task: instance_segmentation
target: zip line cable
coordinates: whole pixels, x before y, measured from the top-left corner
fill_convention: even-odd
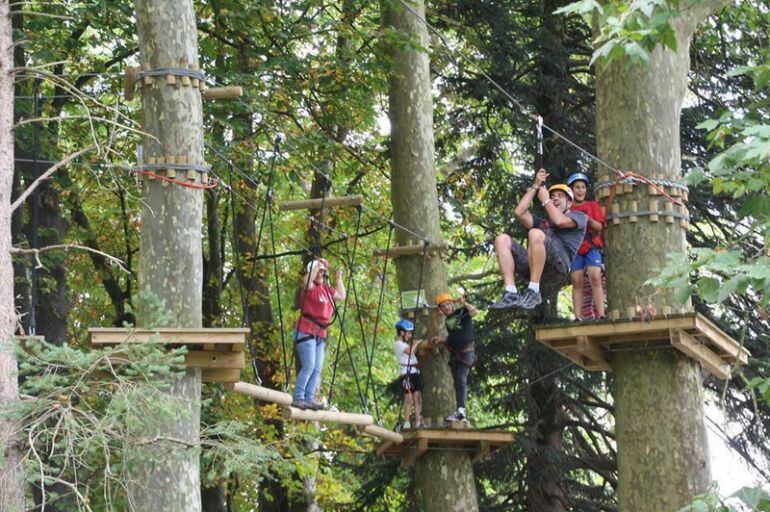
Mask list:
[[[476,68],[480,75],[483,77],[519,109],[521,113],[525,115],[553,134],[562,139],[581,153],[615,173],[619,172],[617,168],[611,165],[599,157],[584,149],[579,145],[553,128],[539,120],[537,114],[531,113],[529,108],[519,101],[488,74],[474,60],[461,50],[453,49],[446,40],[443,35],[410,5],[404,0],[397,0],[407,9],[431,32],[440,40],[442,45],[450,52],[449,57],[458,68],[462,68],[461,61],[454,56],[454,54],[459,54],[462,60]]]

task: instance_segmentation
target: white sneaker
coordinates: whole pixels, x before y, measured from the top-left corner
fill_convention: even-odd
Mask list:
[[[465,408],[459,407],[456,412],[452,414],[445,417],[444,420],[448,422],[455,421],[461,421],[466,419],[466,413]]]
[[[410,429],[411,427],[411,423],[407,420],[402,423],[402,429]]]

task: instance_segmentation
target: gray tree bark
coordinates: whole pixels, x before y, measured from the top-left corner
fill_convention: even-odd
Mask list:
[[[707,491],[710,478],[709,460],[699,365],[672,349],[617,352],[612,358],[619,475],[619,510],[626,512],[658,510],[676,510],[690,502],[694,495]],[[627,67],[623,61],[597,67],[597,143],[599,157],[621,169],[647,175],[656,174],[668,180],[680,181],[680,115],[689,67],[689,46],[694,27],[718,4],[705,2],[684,9],[676,22],[678,51],[657,48],[652,54],[650,66]],[[610,310],[617,309],[624,315],[628,308],[651,301],[660,312],[665,305],[690,311],[692,305],[678,306],[670,290],[657,292],[643,283],[664,265],[668,254],[685,251],[685,232],[678,223],[650,222],[648,217],[640,217],[640,222],[611,225],[607,232],[608,299]],[[636,186],[631,198],[641,205],[648,205],[647,187]],[[603,179],[615,179],[605,168]]]
[[[164,187],[160,180],[144,179],[143,184],[144,206],[141,219],[141,248],[139,260],[139,290],[144,301],[151,300],[162,306],[163,316],[158,316],[156,308],[139,308],[137,325],[149,327],[167,326],[200,328],[202,321],[202,255],[201,230],[204,192],[172,184]],[[180,411],[171,422],[152,421],[146,428],[145,436],[173,439],[169,444],[151,445],[136,457],[129,494],[133,506],[140,511],[160,510],[186,512],[201,511],[199,425],[200,417],[201,369],[188,369],[186,375],[173,382],[171,391],[179,402]],[[144,86],[142,94],[143,128],[149,135],[144,144],[146,158],[186,155],[190,162],[203,162],[203,140],[201,95],[196,87],[167,85],[162,77],[156,77],[151,87]],[[150,69],[198,66],[198,51],[195,17],[192,0],[135,0],[141,63]]]
[[[13,334],[18,319],[15,309],[13,287],[14,274],[10,250],[12,246],[11,223],[12,216],[11,201],[14,167],[13,126],[14,99],[13,76],[10,71],[13,67],[13,48],[11,18],[8,0],[0,0],[0,273],[0,409],[19,400],[18,387],[18,365],[14,353]],[[25,509],[23,475],[21,469],[22,456],[17,437],[17,427],[12,420],[1,418],[0,426],[0,511],[20,512]]]
[[[393,65],[390,77],[389,114],[391,125],[391,195],[395,221],[427,237],[433,242],[441,241],[441,234],[434,163],[433,117],[429,55],[425,52],[395,45],[388,49]],[[420,509],[426,511],[476,511],[479,507],[470,455],[461,452],[430,450],[415,461],[415,480]],[[447,353],[434,351],[423,358],[421,370],[426,384],[423,393],[423,414],[427,417],[441,417],[453,411],[456,406]],[[396,2],[384,2],[384,19],[386,25],[417,40],[423,48],[429,48],[429,39],[426,27],[414,14]],[[425,262],[422,286],[429,298],[448,289],[444,262],[438,257],[428,257]],[[417,290],[421,271],[422,255],[397,258],[396,263],[399,288],[403,290]],[[425,335],[428,321],[426,316],[417,316],[417,337]],[[400,246],[408,242],[410,235],[401,230],[396,230],[395,240]],[[411,5],[424,19],[424,2],[419,0]]]

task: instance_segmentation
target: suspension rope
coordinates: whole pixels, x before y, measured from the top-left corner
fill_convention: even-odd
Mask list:
[[[274,275],[276,290],[279,324],[285,382],[285,390],[288,390],[291,382],[291,368],[287,354],[287,350],[285,336],[285,329],[283,319],[283,312],[281,295],[280,281],[278,269],[278,260],[276,254],[276,247],[274,230],[273,225],[272,208],[267,208],[271,244]]]
[[[255,381],[260,386],[262,382],[260,377],[256,360],[256,354],[253,345],[253,338],[251,330],[251,323],[250,312],[244,287],[242,276],[243,270],[240,263],[240,257],[237,242],[238,233],[235,220],[236,216],[235,201],[233,192],[233,165],[229,166],[230,201],[230,205],[232,220],[231,244],[235,257],[236,271],[239,275],[237,278],[238,282],[242,308],[245,322],[249,330],[247,341],[250,358]]]
[[[365,394],[362,389],[356,366],[354,362],[345,330],[344,322],[347,310],[350,294],[346,293],[345,300],[343,304],[343,311],[340,317],[340,338],[337,344],[332,379],[329,394],[329,400],[330,404],[333,397],[334,385],[342,341],[345,341],[345,347],[353,373],[362,408],[366,414],[368,411],[368,405]],[[361,216],[361,210],[357,207],[356,235],[352,255],[352,259],[348,266],[349,270],[348,283],[353,280],[355,260],[358,242],[358,232],[360,228]],[[377,412],[379,417],[379,408]]]
[[[371,342],[372,349],[369,360],[367,361],[368,373],[366,388],[367,395],[370,389],[368,388],[373,387],[372,367],[377,345],[377,334],[381,317],[382,308],[384,303],[384,296],[386,288],[387,278],[387,270],[389,258],[389,254],[393,237],[393,232],[395,228],[395,223],[391,223],[389,230],[385,254],[384,256],[385,260],[383,266],[381,285],[377,311]]]

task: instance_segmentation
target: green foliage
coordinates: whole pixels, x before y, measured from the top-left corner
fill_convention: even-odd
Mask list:
[[[593,40],[594,49],[591,64],[598,62],[605,66],[615,60],[622,60],[628,65],[639,65],[649,63],[649,54],[659,45],[672,50],[677,50],[676,33],[671,23],[679,14],[680,0],[636,0],[629,2],[621,1],[600,3],[595,0],[581,0],[556,10],[557,14],[582,16],[588,23],[595,23],[599,28],[599,35]]]
[[[697,496],[692,503],[678,510],[678,512],[743,512],[747,511],[754,512],[770,512],[770,495],[761,489],[744,487],[733,494],[724,500],[713,490],[706,494]]]
[[[184,349],[170,350],[159,344],[127,344],[108,349],[84,351],[30,340],[24,348],[16,350],[20,368],[22,401],[3,408],[0,414],[13,420],[26,443],[25,474],[29,483],[66,489],[71,501],[92,510],[128,510],[124,488],[133,464],[159,457],[166,458],[186,449],[172,440],[160,440],[148,435],[159,422],[168,422],[187,413],[187,409],[170,391],[170,383],[184,373]],[[217,460],[221,476],[237,472],[257,480],[277,457],[274,449],[244,437],[244,426],[233,422],[202,428],[200,445],[206,461]],[[58,499],[54,494],[48,500]]]

